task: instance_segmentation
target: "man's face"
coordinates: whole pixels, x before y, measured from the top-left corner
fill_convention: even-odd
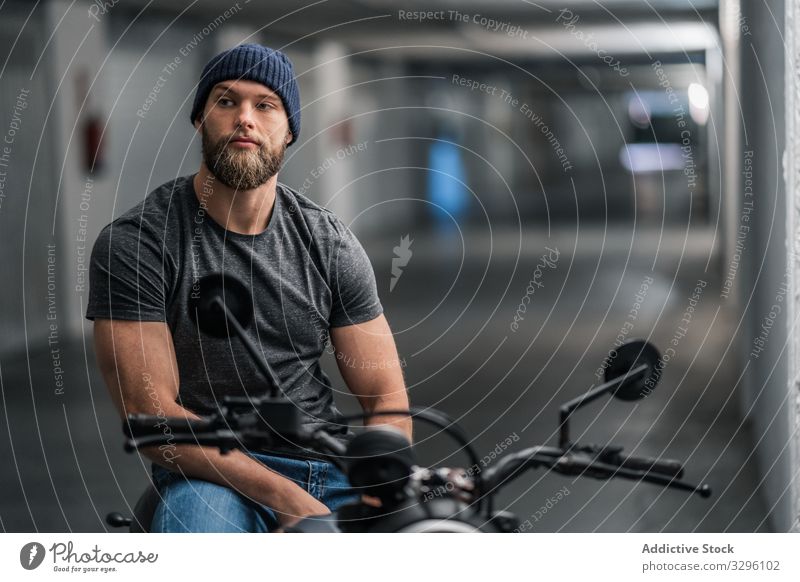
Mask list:
[[[215,85],[208,97],[203,114],[203,124],[196,120],[194,126],[202,130],[202,149],[204,162],[214,176],[227,186],[239,190],[254,189],[264,184],[278,172],[282,164],[286,147],[291,138],[287,117],[282,101],[278,95],[260,83],[244,80],[234,81],[223,81]]]

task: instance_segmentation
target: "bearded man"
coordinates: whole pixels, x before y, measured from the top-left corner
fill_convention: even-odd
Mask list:
[[[297,141],[300,129],[300,96],[292,64],[282,52],[253,44],[243,44],[217,55],[203,68],[190,118],[202,138],[202,159],[198,173],[167,181],[101,231],[92,251],[89,303],[86,316],[94,322],[95,349],[100,369],[120,416],[133,413],[192,418],[216,412],[226,395],[262,395],[267,385],[238,338],[212,338],[201,334],[189,315],[190,296],[203,276],[214,273],[231,274],[244,281],[252,293],[254,316],[248,331],[279,379],[281,391],[300,409],[306,427],[322,427],[345,443],[353,433],[339,422],[331,382],[319,364],[323,352],[333,345],[341,376],[366,413],[408,409],[408,399],[395,344],[378,296],[374,273],[363,247],[340,218],[277,180],[286,148]],[[345,475],[316,451],[287,442],[264,450],[242,450],[223,455],[214,448],[186,445],[145,449],[160,498],[150,529],[155,532],[271,531],[307,516],[325,515],[355,498]],[[367,424],[392,424],[411,438],[410,419],[375,415]]]

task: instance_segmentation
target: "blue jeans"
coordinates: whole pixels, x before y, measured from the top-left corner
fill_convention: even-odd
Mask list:
[[[279,523],[273,510],[246,497],[232,489],[199,479],[186,479],[180,474],[153,464],[153,482],[161,498],[152,520],[151,531],[161,533],[196,532],[270,532],[279,527]],[[315,460],[306,460],[253,453],[246,454],[293,481],[333,511],[345,504],[356,501],[361,497],[353,493],[345,474],[331,463]]]

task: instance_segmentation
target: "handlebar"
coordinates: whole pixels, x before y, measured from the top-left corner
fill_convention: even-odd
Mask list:
[[[559,448],[537,446],[508,455],[500,460],[494,467],[490,467],[484,475],[484,483],[488,492],[493,493],[518,476],[523,470],[544,467],[564,475],[592,477],[598,479],[623,478],[648,482],[667,487],[696,493],[705,498],[711,496],[711,490],[707,485],[695,486],[679,480],[683,473],[683,468],[680,462],[674,460],[620,455],[621,448],[599,448],[590,446],[581,448],[564,450]]]
[[[568,448],[536,446],[502,457],[481,474],[472,475],[479,504],[481,497],[487,497],[491,511],[491,499],[503,486],[519,476],[526,470],[543,467],[564,475],[583,476],[599,479],[622,478],[648,482],[671,488],[693,492],[707,498],[711,493],[707,485],[699,487],[680,481],[684,472],[683,464],[675,460],[621,454],[622,446],[572,445]],[[125,446],[127,451],[166,443],[214,446],[224,452],[258,443],[272,442],[275,433],[258,424],[258,414],[249,413],[226,418],[221,414],[199,419],[183,418],[171,418],[140,414],[129,415],[124,429],[129,438]],[[301,443],[315,445],[327,451],[326,456],[340,468],[344,467],[345,446],[322,429],[293,436]],[[420,416],[442,427],[448,426],[449,419],[440,413],[433,415],[429,409],[416,410]],[[462,431],[458,430],[455,437],[463,444],[467,444],[470,458],[475,455]],[[402,411],[388,411],[386,415],[396,415]],[[354,415],[343,420],[351,420],[364,415]]]
[[[684,467],[679,461],[670,459],[662,459],[647,457],[639,457],[629,456],[622,458],[619,464],[621,468],[655,473],[670,476],[679,479],[683,477]]]
[[[131,452],[141,448],[166,444],[189,444],[201,446],[206,446],[218,448],[223,452],[235,449],[241,444],[241,441],[234,431],[227,430],[220,430],[209,432],[180,433],[167,437],[159,434],[155,435],[149,435],[129,440],[125,445],[125,451]]]
[[[172,445],[179,444],[189,444],[201,446],[209,446],[219,448],[223,453],[241,446],[241,435],[227,426],[223,418],[218,414],[196,419],[192,418],[170,417],[142,414],[128,414],[122,430],[128,438],[125,444],[125,451],[131,452],[141,448],[166,444]]]

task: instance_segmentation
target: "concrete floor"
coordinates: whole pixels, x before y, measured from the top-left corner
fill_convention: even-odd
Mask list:
[[[735,334],[738,316],[721,301],[718,259],[710,255],[711,234],[632,233],[619,226],[612,233],[582,228],[580,238],[573,232],[501,236],[466,235],[463,247],[459,236],[414,236],[413,255],[393,291],[389,292],[392,250],[403,233],[387,232],[385,239],[362,239],[373,260],[386,313],[394,330],[413,404],[440,408],[459,420],[483,455],[508,437],[519,437],[509,450],[542,443],[555,444],[558,404],[586,390],[596,380],[595,373],[626,321],[634,324],[627,337],[647,337],[664,351],[681,326],[687,328],[665,370],[658,390],[637,404],[604,399],[577,413],[572,423],[574,439],[584,442],[615,442],[638,454],[686,460],[686,480],[710,483],[716,494],[709,500],[650,485],[624,481],[606,482],[530,472],[503,490],[497,504],[532,522],[534,531],[769,531],[768,510],[761,501],[748,424],[739,415]],[[0,528],[5,531],[104,531],[104,515],[112,509],[129,510],[146,481],[146,464],[123,452],[120,425],[94,365],[88,325],[86,345],[77,340],[65,348],[67,380],[64,396],[53,396],[49,354],[40,350],[1,360],[2,408],[0,424]],[[467,464],[448,439],[420,426],[415,434],[422,463]],[[516,331],[509,327],[533,276],[540,282]],[[698,278],[707,282],[688,325],[681,322]],[[546,245],[559,251],[557,263],[534,274]],[[645,277],[654,278],[634,319],[629,317]],[[564,486],[570,493],[538,516],[539,509]],[[338,394],[343,409],[353,410],[353,398]]]

